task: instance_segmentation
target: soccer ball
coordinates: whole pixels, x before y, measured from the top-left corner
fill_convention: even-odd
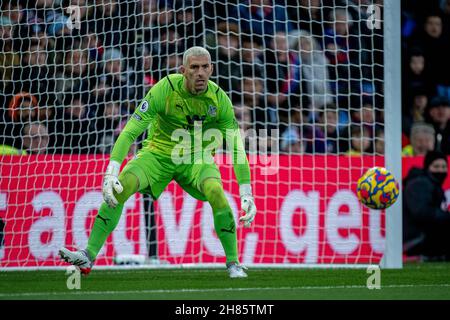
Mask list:
[[[381,167],[373,167],[366,172],[358,181],[357,186],[357,195],[360,202],[369,208],[374,209],[385,209],[394,204],[398,197],[399,193],[399,186],[393,175],[385,168]]]

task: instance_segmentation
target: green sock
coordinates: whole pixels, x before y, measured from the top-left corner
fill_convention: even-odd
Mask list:
[[[87,247],[86,249],[92,261],[94,261],[105,242],[107,238],[112,232],[117,225],[121,216],[124,205],[119,203],[115,208],[110,208],[106,203],[102,203],[99,210],[98,214],[96,218],[89,238]]]
[[[239,263],[238,258],[237,237],[235,224],[231,208],[227,206],[227,208],[216,210],[213,209],[214,215],[214,224],[216,232],[220,240],[225,252],[226,258],[226,263],[233,262]]]

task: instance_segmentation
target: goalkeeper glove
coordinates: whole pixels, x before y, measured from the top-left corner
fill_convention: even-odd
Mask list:
[[[254,201],[250,184],[244,184],[240,186],[241,208],[246,214],[239,219],[242,223],[243,221],[245,227],[249,227],[254,219],[256,214],[256,207]]]
[[[109,207],[114,208],[119,204],[113,193],[113,189],[118,193],[120,193],[124,190],[118,178],[120,168],[120,164],[115,161],[110,161],[104,176],[103,187],[102,191],[104,200]]]

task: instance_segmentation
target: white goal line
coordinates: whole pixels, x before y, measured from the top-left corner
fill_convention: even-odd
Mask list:
[[[26,297],[48,295],[56,296],[71,295],[104,295],[127,294],[137,294],[180,293],[213,292],[259,291],[278,290],[321,290],[344,289],[367,289],[367,286],[361,285],[339,285],[337,286],[309,286],[287,287],[258,287],[236,288],[204,288],[195,289],[191,288],[171,289],[139,290],[132,290],[122,291],[118,290],[98,291],[78,291],[56,292],[36,292],[10,293],[4,294],[0,293],[0,297]],[[393,289],[398,288],[435,287],[450,287],[450,284],[400,284],[396,285],[385,285],[381,286],[381,289],[389,288]]]
[[[226,264],[216,263],[212,263],[210,264],[162,264],[124,265],[96,266],[92,270],[112,270],[116,271],[125,270],[135,270],[158,269],[224,269]],[[378,264],[301,264],[266,264],[246,264],[244,265],[250,268],[273,269],[366,269],[370,266],[376,265]],[[65,266],[47,266],[25,267],[0,267],[0,272],[9,271],[56,271],[65,270],[69,265]]]

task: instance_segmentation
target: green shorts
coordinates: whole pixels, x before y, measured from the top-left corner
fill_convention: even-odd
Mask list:
[[[151,152],[142,152],[125,166],[122,173],[129,172],[137,176],[140,182],[140,186],[139,193],[148,194],[152,196],[155,201],[158,198],[170,182],[174,180],[188,193],[193,197],[202,201],[207,201],[201,189],[202,182],[209,178],[215,178],[221,180],[220,172],[215,163],[193,164],[174,164],[170,158],[158,155]]]

